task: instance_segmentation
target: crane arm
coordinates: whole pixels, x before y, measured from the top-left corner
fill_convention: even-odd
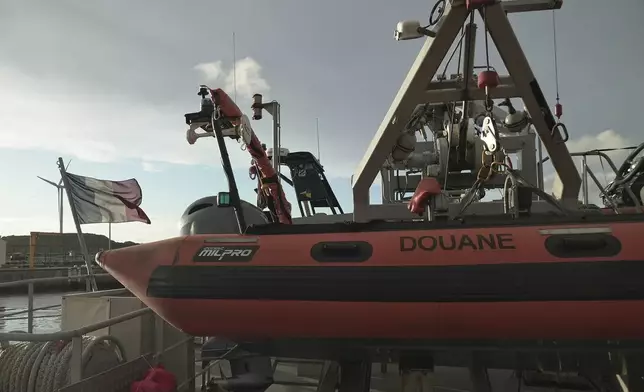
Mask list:
[[[234,188],[235,198],[238,199],[238,194],[226,148],[223,138],[227,137],[242,141],[252,158],[252,163],[258,178],[259,185],[258,192],[263,204],[267,206],[281,224],[292,224],[291,205],[287,200],[277,174],[260,141],[252,128],[248,116],[244,115],[234,101],[221,89],[211,89],[206,86],[201,86],[199,93],[202,97],[201,108],[199,112],[185,114],[186,122],[190,126],[186,136],[189,144],[194,144],[200,137],[212,137],[221,138],[220,147],[222,155],[222,163],[229,179],[229,185]],[[206,131],[199,133],[195,132],[199,129]],[[215,129],[221,135],[218,137]],[[235,208],[241,209],[241,205]],[[239,216],[243,219],[243,214]]]
[[[249,119],[246,115],[242,115],[239,126],[241,138],[253,160],[253,165],[255,166],[259,184],[258,193],[264,200],[271,211],[278,219],[280,223],[287,224],[292,224],[291,210],[291,206],[286,197],[277,175],[259,139],[253,130]]]

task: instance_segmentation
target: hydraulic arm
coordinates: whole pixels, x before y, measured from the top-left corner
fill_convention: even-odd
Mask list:
[[[291,205],[287,200],[277,174],[260,141],[253,130],[248,117],[244,115],[234,101],[222,89],[212,89],[202,85],[198,94],[202,96],[200,112],[185,114],[186,122],[190,127],[187,132],[187,140],[189,144],[193,144],[201,137],[213,137],[217,139],[222,158],[222,165],[228,179],[232,205],[235,209],[241,232],[245,231],[245,224],[239,194],[225,143],[224,137],[240,140],[252,158],[252,163],[256,170],[260,184],[258,191],[263,198],[275,221],[285,224],[292,224]],[[205,132],[196,132],[200,129]]]

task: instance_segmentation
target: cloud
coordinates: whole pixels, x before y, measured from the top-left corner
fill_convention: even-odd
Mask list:
[[[198,64],[194,68],[201,73],[207,83],[218,83],[219,85],[232,96],[236,88],[237,95],[246,99],[250,99],[255,93],[265,93],[269,91],[270,87],[267,81],[261,75],[262,68],[259,63],[249,56],[245,58],[237,61],[234,66],[229,69],[225,69],[222,61],[218,61]]]
[[[161,172],[162,170],[158,165],[150,162],[144,161],[142,163],[142,167],[144,171],[149,172]]]
[[[616,149],[630,146],[632,143],[629,139],[612,130],[606,130],[594,135],[585,135],[576,140],[571,140],[567,143],[568,149],[572,152],[579,152],[600,149],[609,149],[614,148]],[[626,151],[617,151],[608,153],[617,156],[621,156],[625,157],[629,153]]]
[[[185,104],[160,104],[152,98],[146,101],[123,95],[108,94],[100,90],[67,84],[61,81],[43,78],[35,79],[14,69],[0,67],[0,129],[0,148],[21,150],[52,151],[65,157],[75,157],[86,161],[107,163],[124,160],[132,160],[143,163],[149,168],[156,163],[219,165],[218,150],[215,143],[201,143],[191,146],[185,140],[186,127],[183,114],[193,109],[198,97],[190,95],[185,98]],[[233,164],[248,165],[248,154],[238,149],[235,144],[229,144],[229,151]],[[247,60],[243,64],[245,85],[260,85],[266,81],[252,82],[253,68]]]
[[[606,130],[597,134],[591,135],[585,135],[577,139],[571,139],[567,144],[569,150],[571,153],[602,149],[616,149],[616,151],[608,151],[606,153],[618,169],[631,150],[623,149],[633,145],[632,141],[626,137],[613,130]],[[615,177],[613,170],[606,161],[595,156],[589,156],[587,159],[587,164],[589,168],[595,175],[603,187]],[[550,192],[560,186],[552,167],[545,166],[544,171],[544,188],[546,192]],[[602,205],[600,197],[600,189],[589,176],[588,178],[588,188],[589,202],[596,204]],[[575,157],[574,159],[580,172],[582,171],[582,157]],[[583,194],[580,192],[580,200]]]
[[[201,63],[195,66],[194,69],[200,72],[204,77],[206,81],[211,82],[221,80],[223,75],[223,79],[225,79],[225,76],[223,68],[223,62],[220,60],[215,62],[205,63]]]
[[[0,65],[0,128],[0,148],[20,150],[53,152],[67,158],[76,158],[87,161],[105,163],[130,160],[138,163],[147,171],[163,168],[165,164],[200,165],[219,166],[219,153],[214,140],[202,140],[191,147],[185,140],[186,127],[183,114],[194,110],[198,103],[198,96],[189,93],[172,100],[160,101],[153,95],[146,99],[128,94],[118,94],[100,89],[70,82],[54,75],[36,77],[21,70]],[[240,108],[247,111],[253,94],[270,92],[270,85],[262,74],[263,69],[254,59],[247,57],[236,62],[238,100]],[[198,74],[200,83],[207,81],[212,86],[221,86],[229,92],[233,91],[233,77],[232,66],[221,61],[215,61],[188,68],[186,74]],[[299,122],[297,114],[283,110],[283,144],[292,151],[310,150],[315,135],[291,131],[309,126]],[[323,161],[328,176],[349,176],[362,153],[362,148],[352,154],[337,154],[336,147],[324,149],[324,140],[336,140],[323,138],[323,151],[331,151]],[[249,160],[248,153],[239,149],[237,144],[228,142],[229,153],[234,167],[247,167]],[[263,142],[271,144],[271,121],[253,122],[253,128]]]

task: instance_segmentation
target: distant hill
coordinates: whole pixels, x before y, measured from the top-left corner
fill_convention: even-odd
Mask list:
[[[62,234],[54,233],[45,233],[39,235],[36,243],[36,248],[35,252],[37,256],[43,257],[59,255],[68,255],[71,251],[73,255],[81,255],[78,238],[76,233],[66,233]],[[20,253],[29,256],[29,249],[30,235],[23,235],[15,236],[11,235],[0,238],[7,243],[7,254]],[[105,235],[89,234],[83,234],[90,254],[91,256],[102,249],[109,249],[109,240]],[[111,248],[114,249],[137,245],[137,243],[128,241],[124,242],[111,241]]]

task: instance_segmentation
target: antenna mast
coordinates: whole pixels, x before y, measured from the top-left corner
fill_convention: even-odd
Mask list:
[[[317,156],[319,162],[320,160],[320,144],[319,125],[319,118],[316,118],[316,129],[317,147]]]
[[[234,87],[234,100],[236,103],[237,99],[237,94],[236,73],[236,47],[235,32],[232,33],[233,54],[233,81]]]

